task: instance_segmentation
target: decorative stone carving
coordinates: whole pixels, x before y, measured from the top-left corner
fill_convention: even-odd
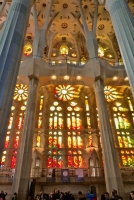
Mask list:
[[[105,0],[98,0],[98,1],[100,5],[104,5],[105,4]]]

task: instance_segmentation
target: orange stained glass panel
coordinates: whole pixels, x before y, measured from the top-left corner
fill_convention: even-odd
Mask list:
[[[14,148],[18,148],[19,144],[19,136],[16,136],[15,139],[14,144]]]
[[[11,163],[11,168],[15,168],[16,162],[16,156],[12,156]]]
[[[38,121],[38,128],[42,128],[42,117],[39,116]]]
[[[6,156],[2,156],[1,162],[0,166],[3,167],[4,167],[6,159]]]
[[[8,129],[11,129],[12,128],[13,118],[14,117],[10,117],[8,127]]]
[[[7,148],[9,144],[9,136],[6,136],[6,140],[4,146],[4,148]]]
[[[36,146],[39,147],[40,147],[40,136],[37,136],[36,141]]]

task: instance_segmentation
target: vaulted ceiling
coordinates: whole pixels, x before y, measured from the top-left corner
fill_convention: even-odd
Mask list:
[[[70,58],[72,54],[76,52],[75,42],[77,42],[80,53],[80,59],[82,56],[89,57],[85,45],[85,39],[82,32],[79,23],[78,25],[78,20],[80,21],[82,26],[82,21],[77,0],[54,0],[49,20],[53,19],[47,32],[47,42],[46,46],[49,48],[53,36],[52,54],[54,51],[57,57],[60,46],[65,42],[69,48],[71,53]],[[109,13],[107,11],[104,7],[99,5],[98,8],[97,31],[97,38],[99,46],[104,49],[104,59],[115,62],[115,57],[114,50],[117,52],[119,60],[121,58],[113,27],[110,17]],[[50,0],[36,0],[36,12],[38,24],[39,29],[41,29],[46,19],[46,15],[49,8]],[[95,0],[81,0],[82,7],[84,12],[85,19],[89,30],[92,30],[92,23],[94,15],[95,9]],[[32,44],[35,36],[34,15],[32,7],[30,15],[25,39],[25,43],[29,42]],[[1,30],[9,10],[12,1],[8,0],[0,18],[0,24]],[[134,13],[134,0],[128,2],[131,12]],[[5,0],[0,0],[0,6],[2,6],[2,2]],[[47,53],[43,56],[47,58]]]

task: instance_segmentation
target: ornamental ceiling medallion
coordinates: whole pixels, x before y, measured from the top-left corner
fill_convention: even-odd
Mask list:
[[[61,24],[61,27],[65,29],[66,28],[68,27],[68,24],[65,22]]]
[[[122,98],[122,93],[117,91],[117,89],[112,87],[113,86],[105,86],[104,91],[105,97],[108,103],[109,102],[116,100],[118,98]]]
[[[74,98],[79,98],[79,92],[77,92],[75,88],[70,85],[58,85],[55,89],[54,91],[55,95],[58,99],[58,100],[67,101],[72,100]]]
[[[16,84],[15,91],[14,90],[14,95],[13,99],[16,100],[21,101],[22,100],[26,100],[28,96],[28,86],[26,85],[20,84]]]

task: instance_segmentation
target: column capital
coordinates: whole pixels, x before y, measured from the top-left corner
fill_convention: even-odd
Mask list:
[[[98,0],[98,1],[100,5],[104,5],[105,4],[105,0]]]

